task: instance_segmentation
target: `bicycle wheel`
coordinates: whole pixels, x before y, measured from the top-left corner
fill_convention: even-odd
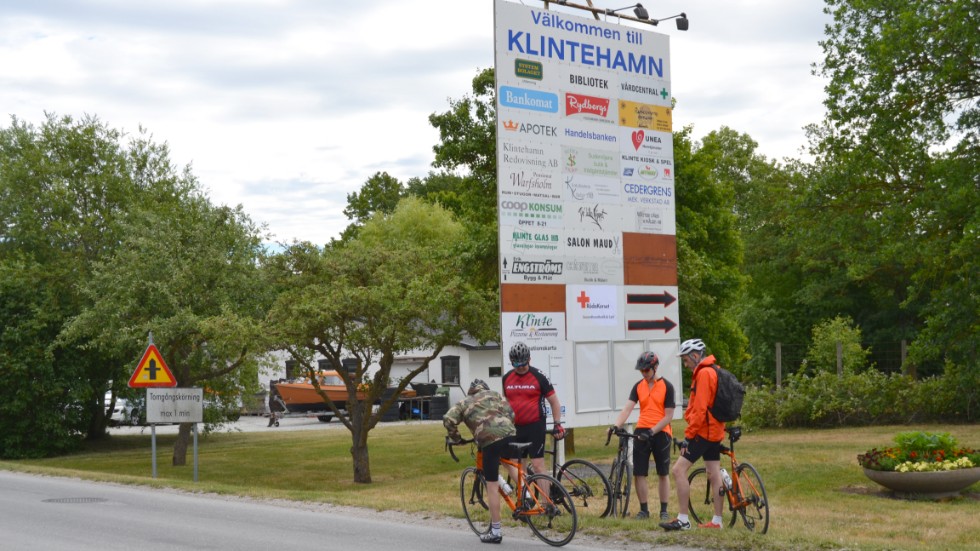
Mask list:
[[[704,467],[700,467],[691,472],[688,479],[690,485],[689,504],[689,512],[691,516],[692,524],[705,523],[712,521],[714,513],[714,499],[726,499],[726,497],[717,495],[712,491],[710,480]],[[734,522],[735,515],[733,513],[729,522]],[[722,514],[724,519],[726,507],[723,506]]]
[[[571,497],[561,484],[551,476],[540,474],[536,474],[527,478],[526,484],[530,491],[530,496],[525,499],[523,517],[537,536],[543,541],[553,546],[562,546],[568,543],[574,536],[577,529],[577,516],[575,506]],[[550,485],[550,493],[543,490]]]
[[[580,518],[601,518],[606,516],[610,510],[611,493],[609,481],[595,464],[581,459],[574,459],[564,463],[558,472],[558,479],[571,497],[575,505],[576,511]]]
[[[750,463],[742,463],[736,469],[738,476],[739,491],[741,495],[739,501],[747,502],[746,506],[738,511],[746,528],[751,531],[757,531],[763,535],[767,532],[769,524],[769,504],[765,488],[760,476],[755,468]],[[729,525],[734,525],[736,519],[734,514]]]
[[[463,511],[472,530],[479,536],[490,531],[491,518],[486,496],[487,488],[483,474],[473,467],[468,467],[463,472],[460,479],[460,493]]]
[[[623,462],[614,465],[610,482],[612,492],[611,507],[611,513],[616,517],[621,517],[625,518],[628,515],[632,484],[632,467],[629,463]]]

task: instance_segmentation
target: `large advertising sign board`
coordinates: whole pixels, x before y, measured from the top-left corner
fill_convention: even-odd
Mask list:
[[[495,0],[498,184],[502,347],[505,357],[512,343],[523,341],[532,349],[532,364],[547,374],[558,391],[569,427],[610,423],[628,397],[629,390],[640,376],[633,369],[638,354],[651,349],[661,356],[661,374],[682,392],[678,348],[678,320],[670,58],[668,36],[627,26],[614,17],[601,21],[501,0]]]

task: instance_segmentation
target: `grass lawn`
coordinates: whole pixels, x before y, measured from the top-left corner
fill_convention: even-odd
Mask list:
[[[964,447],[980,447],[980,425],[923,425],[821,430],[760,430],[746,433],[736,445],[739,459],[753,464],[762,475],[771,503],[771,525],[767,535],[750,534],[745,530],[664,533],[654,522],[625,519],[584,519],[579,528],[585,533],[658,544],[672,544],[731,549],[838,549],[975,550],[980,540],[980,483],[973,486],[963,497],[939,502],[896,500],[863,475],[855,456],[870,448],[890,445],[894,433],[910,430],[952,433]],[[0,462],[4,469],[262,498],[278,498],[460,517],[458,477],[468,458],[456,465],[444,450],[441,424],[379,425],[370,435],[372,485],[353,484],[347,430],[237,433],[213,433],[199,440],[199,482],[193,482],[191,449],[186,467],[170,467],[173,435],[158,435],[158,479],[152,479],[150,435],[114,436],[103,442],[90,443],[85,451],[68,456],[40,460]],[[607,466],[615,452],[614,443],[605,448],[605,428],[575,429],[575,455]],[[669,508],[672,515],[677,513],[676,493]],[[676,421],[674,428],[678,434],[684,423]],[[634,496],[631,510],[637,510]]]

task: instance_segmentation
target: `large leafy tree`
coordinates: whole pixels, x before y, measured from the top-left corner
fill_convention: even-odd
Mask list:
[[[4,320],[0,327],[0,416],[5,422],[0,441],[0,456],[46,455],[71,449],[81,437],[97,438],[105,435],[105,392],[110,386],[124,384],[123,365],[135,359],[79,342],[67,342],[57,339],[66,322],[92,302],[79,292],[79,286],[90,278],[94,267],[117,247],[123,236],[122,221],[129,209],[142,204],[151,209],[168,210],[185,196],[191,185],[171,167],[166,146],[155,144],[145,132],[130,137],[92,117],[77,119],[48,115],[39,127],[13,118],[9,127],[0,130],[0,270],[4,275],[0,288],[0,311]]]
[[[929,373],[937,373],[944,361],[975,366],[979,331],[980,285],[976,279],[980,221],[980,134],[980,32],[980,12],[975,1],[963,0],[900,3],[883,0],[827,0],[827,11],[834,17],[822,44],[826,58],[817,71],[830,79],[827,89],[828,122],[811,130],[819,168],[802,201],[805,226],[812,229],[806,240],[816,259],[832,260],[837,267],[824,282],[823,297],[841,296],[838,290],[847,289],[845,304],[867,338],[885,334],[914,338],[909,351],[913,362]]]
[[[744,337],[736,319],[736,310],[744,283],[741,271],[743,259],[742,241],[738,229],[735,201],[737,185],[746,186],[744,180],[750,176],[740,165],[740,158],[751,159],[754,142],[728,129],[711,133],[701,142],[692,141],[690,127],[674,133],[674,146],[679,302],[682,332],[685,338],[697,337],[705,340],[720,362],[729,366],[742,363],[745,346]]]
[[[193,194],[167,213],[132,209],[126,218],[119,247],[106,259],[95,264],[92,278],[80,285],[88,304],[65,329],[62,340],[83,342],[93,348],[110,351],[116,356],[132,358],[128,365],[131,372],[151,333],[180,387],[205,387],[207,400],[214,406],[233,406],[241,395],[257,391],[259,357],[267,350],[267,336],[261,325],[271,301],[271,287],[260,277],[259,264],[263,254],[260,231],[240,208],[214,207],[204,196]],[[174,446],[173,465],[184,465],[192,423],[182,423]]]
[[[453,210],[463,224],[467,237],[459,251],[465,261],[463,265],[469,279],[487,289],[495,289],[499,286],[497,228],[496,103],[494,69],[483,69],[472,80],[472,94],[450,102],[449,111],[431,114],[428,121],[439,131],[440,142],[433,147],[435,154],[434,167],[443,171],[440,175],[431,175],[413,187],[416,194],[438,200]]]
[[[463,277],[456,251],[466,232],[444,208],[411,197],[401,200],[392,213],[377,212],[358,230],[358,235],[343,246],[320,248],[299,242],[271,260],[269,268],[281,293],[270,313],[268,324],[279,346],[302,365],[313,380],[317,365],[312,358],[323,356],[340,375],[347,388],[346,412],[339,409],[323,391],[320,396],[351,433],[354,482],[371,483],[368,435],[414,376],[424,371],[447,345],[460,342],[466,332],[484,341],[496,335],[494,296]],[[426,355],[421,364],[395,384],[389,377],[397,354],[418,350]],[[358,368],[349,372],[342,360],[356,357]]]
[[[340,244],[354,238],[362,225],[375,213],[391,213],[405,194],[405,188],[399,180],[385,172],[378,172],[370,177],[363,185],[359,191],[348,194],[347,198],[348,204],[343,212],[352,222],[345,230],[338,241]]]

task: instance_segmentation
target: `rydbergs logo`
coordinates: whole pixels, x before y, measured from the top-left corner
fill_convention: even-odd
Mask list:
[[[557,113],[559,109],[559,102],[557,94],[529,89],[507,86],[500,87],[499,97],[501,106],[516,108],[549,113]]]
[[[609,113],[610,101],[608,98],[604,98],[572,93],[565,93],[566,116],[585,115],[589,115],[602,119],[606,119]]]

